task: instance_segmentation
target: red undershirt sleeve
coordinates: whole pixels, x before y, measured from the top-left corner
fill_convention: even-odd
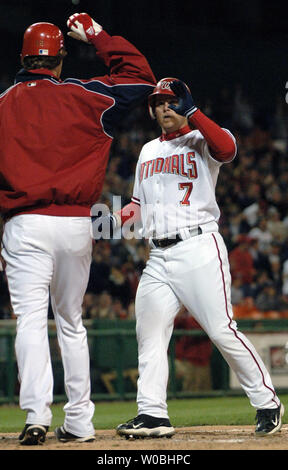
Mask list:
[[[221,162],[227,162],[231,161],[234,157],[237,149],[236,144],[229,132],[223,129],[217,124],[209,118],[198,109],[189,119],[190,123],[199,130],[204,137],[209,147],[212,157]]]

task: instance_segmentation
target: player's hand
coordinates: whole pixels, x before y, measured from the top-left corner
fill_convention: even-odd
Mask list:
[[[118,227],[117,219],[113,214],[109,213],[109,214],[102,216],[93,216],[91,217],[92,225],[92,237],[94,240],[105,239],[109,239],[113,238],[114,233]]]
[[[103,30],[102,26],[97,23],[86,13],[75,13],[69,17],[67,21],[67,26],[72,30],[67,34],[73,38],[88,43],[100,32]]]
[[[198,109],[195,104],[190,92],[184,82],[177,80],[170,83],[170,87],[179,100],[177,105],[171,104],[168,106],[178,114],[182,115],[188,118]]]

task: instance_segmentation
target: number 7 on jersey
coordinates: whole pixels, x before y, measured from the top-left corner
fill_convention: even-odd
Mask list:
[[[183,199],[180,202],[180,204],[186,206],[190,206],[190,202],[189,198],[191,194],[193,186],[193,183],[191,182],[186,182],[184,183],[180,183],[178,184],[178,188],[181,190],[186,190],[186,194],[185,192]]]

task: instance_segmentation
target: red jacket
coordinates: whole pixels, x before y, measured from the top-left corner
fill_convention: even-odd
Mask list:
[[[49,70],[43,69],[30,71],[22,70],[18,73],[14,84],[0,96],[0,211],[4,219],[19,213],[36,213],[53,215],[90,216],[90,206],[97,202],[101,192],[113,136],[114,129],[131,107],[146,98],[155,85],[155,78],[145,58],[135,47],[122,37],[112,37],[102,30],[93,41],[97,54],[109,69],[109,74],[85,80],[70,78],[60,81]]]

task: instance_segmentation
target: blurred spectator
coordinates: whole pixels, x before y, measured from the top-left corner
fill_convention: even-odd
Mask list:
[[[267,254],[269,250],[273,237],[267,226],[267,220],[265,217],[261,217],[258,222],[256,227],[255,225],[249,233],[249,237],[253,238],[258,239],[259,243],[259,250],[263,253]]]
[[[234,244],[232,240],[232,236],[229,225],[228,223],[223,223],[219,225],[219,230],[222,236],[228,251],[229,253],[234,246]]]
[[[134,263],[138,263],[144,261],[145,264],[147,257],[145,248],[145,244],[143,247],[143,241],[141,240],[137,240],[136,238],[132,238],[130,239],[125,241],[125,245],[127,250],[131,256],[132,259]]]
[[[82,307],[82,315],[84,319],[88,319],[93,318],[96,316],[97,303],[96,302],[97,300],[96,295],[91,292],[87,291],[84,297]]]
[[[134,320],[136,319],[135,314],[135,302],[133,301],[131,301],[128,306],[127,311],[127,319],[130,320]]]
[[[278,311],[279,307],[279,298],[275,284],[271,281],[265,284],[262,290],[258,295],[256,298],[255,303],[256,307],[260,310],[264,312],[274,310]]]
[[[87,291],[97,294],[103,291],[108,289],[109,284],[110,266],[110,250],[104,249],[107,243],[101,240],[94,245],[90,270],[90,276],[87,288]]]
[[[237,279],[237,277],[232,281],[231,288],[231,301],[232,305],[236,305],[240,304],[243,300],[245,296],[244,294],[243,283],[242,279],[239,276]]]
[[[283,243],[287,237],[288,236],[288,232],[287,228],[283,222],[280,218],[280,214],[277,208],[273,206],[268,209],[267,216],[267,228],[271,234],[274,240],[280,242],[278,243]]]
[[[262,198],[258,198],[258,201],[253,203],[245,208],[242,213],[243,217],[247,222],[249,226],[249,229],[258,225],[260,219],[264,217],[265,217],[267,209],[267,203]],[[243,199],[242,197],[242,201],[243,203]]]
[[[126,319],[127,317],[127,310],[125,310],[121,301],[119,298],[114,298],[113,301],[112,306],[113,312],[115,316],[115,319]]]
[[[258,182],[254,182],[252,178],[255,170],[249,169],[249,177],[251,180],[251,182],[246,189],[241,198],[240,201],[243,208],[243,214],[248,223],[251,228],[256,224],[259,217],[261,194],[261,186]],[[258,177],[259,175],[256,173]]]
[[[244,219],[243,213],[238,209],[240,208],[235,208],[231,214],[229,220],[229,230],[231,234],[233,243],[237,242],[239,235],[245,233],[245,230],[243,226],[245,218]]]
[[[275,258],[270,262],[271,268],[271,278],[274,284],[276,289],[277,289],[277,293],[280,293],[282,289],[282,281],[281,268],[281,264],[279,260]]]
[[[176,338],[175,353],[175,362],[176,378],[182,380],[182,390],[194,392],[206,390],[211,390],[211,372],[210,361],[212,353],[212,344],[210,340],[206,335],[202,336],[190,336],[184,335]],[[189,314],[185,308],[182,308],[176,318],[174,324],[175,329],[196,330],[201,330],[200,326],[193,317]]]
[[[268,254],[259,249],[259,239],[257,238],[251,238],[251,240],[249,246],[249,252],[252,256],[253,260],[253,264],[256,271],[261,272],[259,271],[265,270],[270,276],[271,272],[271,266]]]
[[[117,240],[111,240],[111,250],[110,261],[110,265],[122,265],[130,261],[133,265],[133,260],[127,248],[127,244],[125,239],[121,238],[123,239]]]
[[[246,141],[247,145],[251,146],[258,155],[262,154],[265,150],[269,149],[271,140],[271,134],[266,124],[263,119],[264,117],[262,113],[256,117],[254,113],[254,125]]]
[[[134,300],[136,293],[140,278],[140,274],[137,270],[137,269],[130,260],[129,262],[124,263],[122,267],[122,272],[129,283],[130,287],[131,296]]]
[[[114,320],[115,318],[115,314],[113,310],[113,301],[112,296],[106,291],[104,291],[99,295],[98,300],[96,306],[91,313],[92,313],[93,318],[102,319],[109,319]]]
[[[282,244],[277,241],[273,240],[270,245],[270,248],[268,254],[268,258],[270,263],[271,263],[277,260],[277,261],[282,262]]]
[[[251,291],[249,291],[249,295],[251,295],[254,300],[254,302],[259,293],[263,291],[264,286],[272,280],[271,277],[267,271],[263,270],[259,270],[258,272],[257,270],[255,277],[254,276],[254,281],[251,287]]]
[[[282,271],[282,293],[283,295],[288,296],[288,259],[287,259],[283,262]]]
[[[270,207],[278,210],[280,212],[278,213],[286,214],[287,208],[287,200],[285,200],[284,196],[281,190],[279,184],[275,182],[274,184],[270,185],[269,186],[266,191],[265,196],[268,202]],[[274,214],[277,211],[273,210],[270,214]],[[275,223],[276,222],[281,219],[280,218],[280,216],[278,220],[276,217]]]
[[[245,284],[248,285],[252,283],[255,272],[253,258],[249,251],[249,246],[251,242],[251,238],[244,234],[238,236],[237,242],[237,246],[230,252],[229,257],[232,280],[239,279]]]
[[[109,294],[110,292],[111,297],[117,297],[122,303],[126,308],[132,298],[132,292],[129,281],[125,277],[121,271],[118,267],[112,266],[109,278],[108,288]]]

